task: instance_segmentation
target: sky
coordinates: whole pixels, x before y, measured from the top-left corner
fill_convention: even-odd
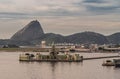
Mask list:
[[[87,31],[91,31],[99,33],[106,35],[109,35],[120,31],[120,0],[0,0],[0,39],[8,39],[15,33],[26,25],[31,21],[33,20],[37,20],[40,22],[45,33],[53,33],[65,35],[68,35],[81,32]]]

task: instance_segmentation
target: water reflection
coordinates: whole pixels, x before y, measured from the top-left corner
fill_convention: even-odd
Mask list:
[[[120,70],[120,68],[110,67],[103,67],[102,65],[103,61],[102,59],[98,60],[92,60],[80,62],[19,62],[18,59],[19,53],[10,53],[6,52],[4,53],[0,53],[0,79],[120,79],[120,74],[119,76]],[[85,54],[86,58],[88,55],[90,58],[89,54]],[[95,54],[92,54],[92,56],[94,55],[95,57]],[[103,54],[101,55],[105,55],[107,54]],[[83,53],[82,55],[84,55]],[[98,57],[98,54],[97,55]]]
[[[50,62],[51,67],[50,65],[52,73],[52,79],[56,79],[56,77],[55,72],[57,71],[55,71],[58,63],[56,62]]]
[[[52,72],[54,72],[56,68],[58,62],[49,62],[50,66],[52,70]]]
[[[77,70],[73,67],[78,66],[80,67],[84,65],[83,64],[82,62],[20,62],[21,65],[26,68],[26,72],[29,79],[36,79],[40,78],[43,79],[41,78],[47,79],[45,78],[52,79],[58,79],[58,76],[64,79],[63,77],[65,77],[65,74],[68,78],[68,74],[74,72],[73,70]]]

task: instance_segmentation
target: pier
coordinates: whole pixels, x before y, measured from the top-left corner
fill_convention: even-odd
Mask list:
[[[83,60],[91,60],[98,59],[111,58],[119,58],[120,56],[105,56],[101,57],[93,57],[87,58],[83,58]]]

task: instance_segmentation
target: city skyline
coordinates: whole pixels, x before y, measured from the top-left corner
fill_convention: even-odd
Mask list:
[[[120,0],[78,0],[59,0],[61,1],[55,0],[13,0],[0,0],[0,25],[0,39],[5,39],[9,38],[16,32],[22,28],[31,21],[36,19],[40,22],[45,33],[55,33],[64,35],[68,35],[81,32],[87,31],[91,31],[99,33],[106,35],[109,35],[116,32],[119,32],[120,26],[120,4]]]

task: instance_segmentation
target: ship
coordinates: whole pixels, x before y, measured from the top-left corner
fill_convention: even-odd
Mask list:
[[[40,54],[42,53],[32,54],[28,53],[22,54],[19,55],[19,61],[29,61],[27,62],[31,61],[42,62],[82,62],[83,60],[83,56],[81,56],[78,54],[72,54],[72,55],[69,53],[60,54],[60,53],[56,51],[55,45],[52,45],[51,51],[50,51],[48,55]]]
[[[114,59],[115,67],[120,67],[120,59]]]
[[[107,60],[103,62],[102,66],[115,66],[115,63],[111,60]]]

